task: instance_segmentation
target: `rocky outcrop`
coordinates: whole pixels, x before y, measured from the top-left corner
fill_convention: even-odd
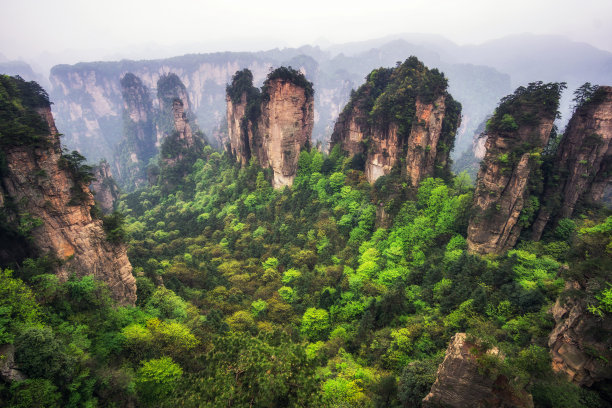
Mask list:
[[[541,154],[549,139],[557,111],[560,93],[563,88],[562,84],[550,84],[534,83],[525,88],[520,86],[515,93],[504,98],[487,125],[486,153],[479,171],[474,196],[473,215],[469,221],[467,242],[470,251],[483,254],[504,252],[514,246],[523,228],[529,227],[538,204],[539,191],[534,191],[541,186]]]
[[[483,350],[475,343],[468,341],[466,333],[457,333],[451,340],[446,352],[445,357],[437,372],[435,381],[429,394],[423,399],[422,406],[426,408],[449,407],[458,408],[533,407],[532,397],[525,390],[517,391],[510,386],[508,378],[503,375],[494,373],[484,367],[479,363],[478,358],[486,353],[491,357],[503,359],[503,357],[497,348]]]
[[[597,88],[587,101],[577,108],[567,126],[557,150],[554,161],[554,165],[544,193],[544,206],[540,211],[533,226],[533,239],[538,240],[549,221],[556,223],[559,219],[571,217],[579,200],[592,201],[601,201],[606,186],[612,183],[612,87],[603,86]]]
[[[113,211],[115,202],[118,198],[120,194],[119,189],[113,178],[109,163],[103,159],[93,170],[94,179],[90,185],[90,189],[94,195],[94,199],[99,205],[102,211],[107,214]]]
[[[308,93],[306,87],[284,78],[267,79],[262,96],[264,101],[261,108],[261,114],[257,127],[258,137],[255,143],[255,151],[261,164],[265,167],[270,167],[274,172],[273,184],[275,188],[292,184],[297,170],[297,164],[301,149],[310,145],[311,137],[314,121],[314,114],[313,95]]]
[[[571,381],[579,385],[589,387],[598,382],[608,382],[612,380],[612,368],[608,362],[612,360],[612,319],[593,315],[586,308],[584,297],[584,289],[576,282],[566,284],[566,290],[573,290],[574,295],[568,297],[563,301],[559,298],[551,310],[556,324],[549,337],[548,343],[551,351],[553,368],[556,371],[565,373]]]
[[[189,110],[190,102],[185,86],[177,75],[171,73],[161,77],[158,82],[157,88],[160,111],[157,121],[161,144],[160,155],[160,169],[159,180],[164,187],[168,191],[178,185],[184,176],[192,171],[192,166],[198,158],[202,157],[205,144],[203,134],[199,129],[195,121],[193,113]]]
[[[15,349],[14,345],[10,344],[5,344],[0,346],[0,379],[7,383],[11,383],[17,381],[22,381],[27,378],[23,372],[21,372],[15,362]]]
[[[24,144],[23,140],[1,145],[6,165],[2,172],[0,194],[3,198],[3,212],[9,214],[6,221],[16,225],[16,229],[26,237],[36,255],[50,254],[60,261],[56,271],[61,279],[67,279],[72,273],[78,276],[92,275],[109,286],[112,297],[122,304],[134,304],[136,297],[136,286],[125,245],[108,242],[101,220],[92,218],[91,208],[94,204],[93,196],[82,178],[80,162],[73,160],[76,156],[64,156],[61,151],[58,133],[54,123],[48,101],[45,106],[37,106],[36,111],[43,118],[47,128],[36,140]]]
[[[123,101],[123,136],[115,150],[114,160],[119,182],[128,190],[146,185],[146,166],[151,158],[157,154],[157,135],[155,123],[157,114],[150,97],[149,90],[137,76],[128,72],[120,81]]]
[[[228,107],[227,111],[229,138],[231,151],[242,164],[247,164],[252,157],[256,157],[261,167],[273,169],[273,186],[277,188],[292,184],[297,170],[297,164],[301,149],[310,145],[314,119],[314,104],[312,84],[306,80],[303,74],[290,68],[282,67],[270,73],[260,94],[252,90],[252,76],[248,79],[248,73],[239,72],[234,76],[232,85],[228,87],[227,94]],[[242,84],[243,74],[247,76],[246,81]]]
[[[234,102],[228,94],[226,98],[227,110],[228,139],[231,153],[243,166],[247,164],[250,157],[251,157],[249,141],[253,139],[252,132],[252,124],[246,119],[247,97],[247,93],[243,92],[239,100]]]
[[[436,70],[430,70],[413,56],[396,68],[375,70],[366,78],[367,82],[356,91],[336,123],[331,140],[331,146],[339,145],[349,155],[364,163],[364,171],[368,180],[372,183],[382,176],[389,174],[393,167],[402,163],[401,173],[406,175],[415,187],[424,178],[434,176],[448,177],[450,165],[449,154],[453,147],[455,134],[460,123],[461,106],[446,90],[448,81]]]

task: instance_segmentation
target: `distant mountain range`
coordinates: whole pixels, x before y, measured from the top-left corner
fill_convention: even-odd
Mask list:
[[[458,45],[444,36],[424,34],[401,34],[365,41],[331,45],[326,47],[308,46],[256,52],[193,54],[182,57],[142,61],[125,61],[55,66],[51,72],[51,95],[58,124],[66,133],[65,143],[72,148],[79,148],[92,161],[106,155],[120,137],[121,101],[118,84],[121,76],[130,71],[145,70],[150,77],[142,79],[151,85],[162,72],[175,71],[185,83],[194,102],[194,111],[205,133],[218,141],[224,131],[225,109],[224,89],[235,70],[254,66],[255,81],[262,81],[269,68],[280,65],[290,65],[302,69],[315,86],[315,104],[316,118],[313,138],[324,143],[328,141],[336,117],[348,99],[351,90],[358,87],[367,73],[380,66],[390,67],[414,54],[431,68],[438,68],[449,77],[449,91],[463,106],[463,124],[457,137],[454,157],[470,147],[478,125],[493,111],[499,99],[517,87],[535,81],[563,81],[568,83],[568,89],[562,98],[561,109],[564,119],[558,124],[563,125],[569,116],[573,90],[583,83],[612,84],[612,54],[585,43],[574,42],[562,36],[519,34],[488,41],[477,45]],[[48,84],[43,76],[34,72],[25,62],[0,62],[1,72]],[[68,78],[89,74],[89,86],[82,82],[69,83]],[[102,81],[107,85],[97,89],[98,95],[88,94],[94,83]],[[81,107],[79,112],[74,110],[75,103]]]

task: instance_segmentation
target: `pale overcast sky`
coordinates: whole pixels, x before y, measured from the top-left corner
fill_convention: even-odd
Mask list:
[[[84,60],[109,58],[115,55],[126,56],[133,48],[135,57],[145,56],[146,49],[185,52],[235,50],[249,50],[320,43],[323,39],[333,43],[364,40],[399,33],[429,33],[440,34],[459,44],[477,43],[515,33],[560,34],[577,41],[587,42],[599,48],[612,51],[612,0],[409,0],[397,1],[375,0],[366,1],[352,0],[282,0],[218,1],[198,0],[0,0],[2,12],[0,16],[0,53],[9,59],[37,59],[42,54],[64,55]]]

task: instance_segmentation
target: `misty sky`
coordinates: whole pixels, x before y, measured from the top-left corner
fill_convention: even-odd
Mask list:
[[[0,0],[2,4],[0,16],[0,53],[10,59],[38,60],[44,54],[52,54],[56,60],[61,58],[82,60],[107,59],[117,56],[139,58],[155,56],[159,57],[189,52],[205,52],[227,50],[252,50],[330,42],[335,43],[364,40],[399,33],[431,33],[440,34],[459,44],[476,43],[514,33],[561,34],[574,40],[587,42],[599,48],[612,51],[612,0],[405,0],[401,1],[313,0],[256,1],[158,0]],[[166,55],[147,55],[159,53]]]

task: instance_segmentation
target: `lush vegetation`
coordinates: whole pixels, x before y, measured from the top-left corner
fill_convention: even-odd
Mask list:
[[[566,83],[544,83],[542,81],[531,83],[526,87],[522,86],[516,89],[514,93],[503,98],[492,116],[487,123],[486,132],[498,132],[507,133],[515,131],[521,126],[528,126],[536,124],[543,118],[553,118],[558,117],[559,99],[561,93],[566,87]]]
[[[264,82],[262,89],[262,95],[269,97],[267,89],[272,81],[279,79],[285,82],[289,82],[304,89],[305,94],[307,98],[312,98],[314,95],[314,91],[313,84],[309,81],[306,78],[299,70],[294,69],[290,66],[288,67],[282,66],[270,72]]]
[[[48,143],[47,137],[49,133],[48,123],[37,113],[36,109],[50,106],[49,98],[45,90],[35,82],[27,82],[19,77],[10,77],[6,75],[0,75],[0,146],[43,144]]]
[[[506,373],[513,387],[528,389],[538,407],[600,407],[611,394],[610,389],[582,390],[553,372],[546,342],[554,323],[548,309],[563,292],[565,282],[573,279],[585,284],[589,309],[595,318],[609,318],[612,308],[610,285],[612,238],[612,218],[606,209],[590,208],[550,231],[540,243],[525,241],[500,257],[481,257],[467,252],[465,235],[474,191],[464,176],[426,179],[412,188],[397,171],[380,178],[373,186],[336,147],[328,156],[314,149],[301,151],[293,187],[274,191],[270,183],[271,173],[252,162],[242,169],[228,154],[217,153],[209,146],[198,146],[192,161],[183,162],[180,172],[163,175],[159,184],[124,195],[118,204],[119,212],[104,219],[109,240],[126,240],[138,287],[136,306],[119,306],[110,300],[107,288],[90,276],[60,282],[54,272],[55,261],[46,256],[4,266],[0,274],[0,344],[13,345],[16,364],[28,380],[0,384],[0,405],[11,407],[125,407],[134,406],[177,407],[383,407],[418,406],[435,379],[435,372],[453,333],[465,331],[485,344],[498,346],[506,357],[503,362],[482,361],[483,368]],[[162,145],[162,158],[183,153]]]
[[[413,56],[393,68],[379,68],[374,70],[365,78],[366,82],[351,93],[351,97],[340,116],[339,122],[346,121],[348,117],[352,117],[366,135],[363,155],[367,155],[369,147],[368,136],[375,132],[385,132],[391,124],[397,125],[399,141],[405,144],[416,120],[417,101],[424,104],[435,104],[438,97],[444,96],[445,109],[441,136],[438,142],[435,175],[448,181],[450,177],[450,161],[447,156],[454,146],[455,134],[461,119],[461,105],[447,92],[448,82],[444,75],[436,69],[430,69]],[[361,168],[357,165],[364,160],[360,154],[355,157],[354,168]],[[340,135],[334,135],[331,139],[337,139]]]

